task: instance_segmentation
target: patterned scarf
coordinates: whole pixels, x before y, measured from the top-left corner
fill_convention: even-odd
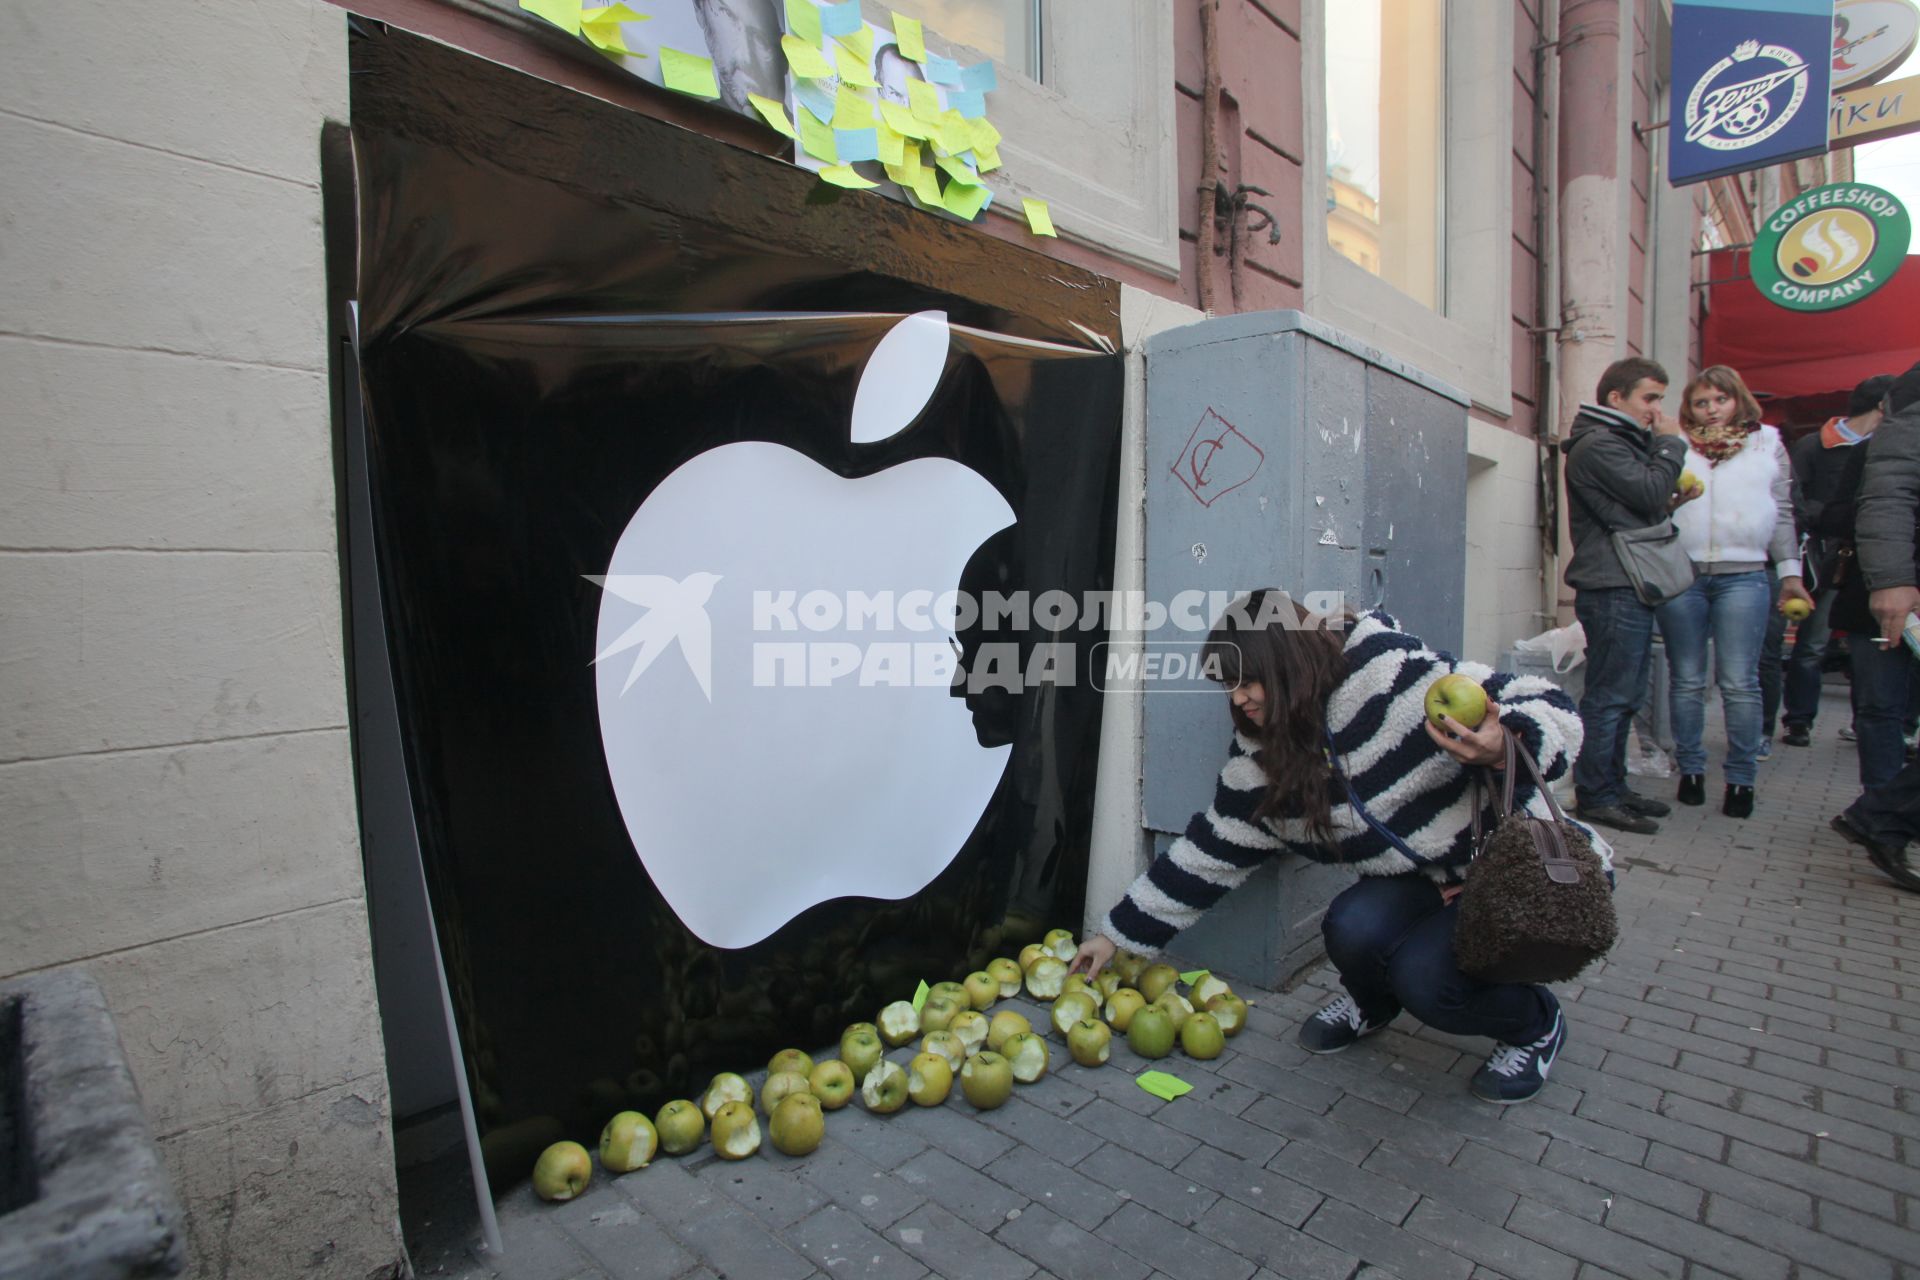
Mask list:
[[[1688,435],[1695,450],[1707,459],[1710,466],[1715,466],[1737,454],[1744,446],[1750,436],[1759,429],[1759,423],[1732,423],[1719,427],[1688,428]]]

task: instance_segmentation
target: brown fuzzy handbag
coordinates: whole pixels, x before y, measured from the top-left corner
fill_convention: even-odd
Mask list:
[[[1570,980],[1611,949],[1619,933],[1611,884],[1587,834],[1569,821],[1539,773],[1538,765],[1510,732],[1494,830],[1482,841],[1482,810],[1491,799],[1492,783],[1480,772],[1474,778],[1472,841],[1478,853],[1467,870],[1454,937],[1455,958],[1462,972],[1492,983],[1542,983]],[[1536,818],[1514,806],[1517,769],[1524,766],[1548,806],[1552,820]]]

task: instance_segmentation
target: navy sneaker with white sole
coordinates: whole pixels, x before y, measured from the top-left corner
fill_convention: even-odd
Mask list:
[[[1389,1024],[1397,1014],[1378,1020],[1367,1019],[1350,995],[1341,995],[1321,1009],[1301,1026],[1297,1039],[1301,1047],[1314,1054],[1330,1054],[1344,1050],[1361,1038],[1379,1031]]]
[[[1483,1100],[1499,1105],[1509,1105],[1530,1100],[1540,1091],[1566,1039],[1566,1027],[1562,1013],[1557,1008],[1550,1032],[1527,1045],[1499,1044],[1487,1062],[1472,1078],[1470,1086],[1474,1094]]]

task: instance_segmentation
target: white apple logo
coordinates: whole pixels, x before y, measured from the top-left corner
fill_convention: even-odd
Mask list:
[[[621,534],[604,578],[595,649],[597,703],[606,761],[623,820],[647,873],[680,920],[711,946],[736,949],[761,941],[808,907],[842,895],[898,899],[920,891],[947,867],[973,830],[1000,782],[1012,748],[979,746],[968,707],[939,680],[863,685],[857,671],[823,684],[767,684],[766,645],[936,646],[951,654],[949,629],[876,631],[845,616],[827,630],[756,631],[755,596],[866,595],[953,592],[968,559],[986,539],[1015,521],[1007,502],[981,475],[950,459],[916,459],[858,479],[845,479],[781,444],[746,442],[715,447],[680,466],[649,494]],[[911,424],[932,396],[944,368],[949,338],[945,314],[930,311],[905,318],[881,339],[862,374],[851,418],[855,443],[882,441]]]

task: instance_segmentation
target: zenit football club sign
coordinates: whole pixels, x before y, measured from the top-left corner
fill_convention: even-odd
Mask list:
[[[1741,5],[1714,0],[1680,0],[1674,5],[1669,179],[1676,186],[1826,151],[1833,46],[1833,0],[1749,0]]]
[[[1901,202],[1886,190],[1863,184],[1837,183],[1806,192],[1776,211],[1762,226],[1751,249],[1750,267],[1753,283],[1768,300],[1781,307],[1802,312],[1828,311],[1853,304],[1881,287],[1903,263],[1911,235],[1911,218]]]

